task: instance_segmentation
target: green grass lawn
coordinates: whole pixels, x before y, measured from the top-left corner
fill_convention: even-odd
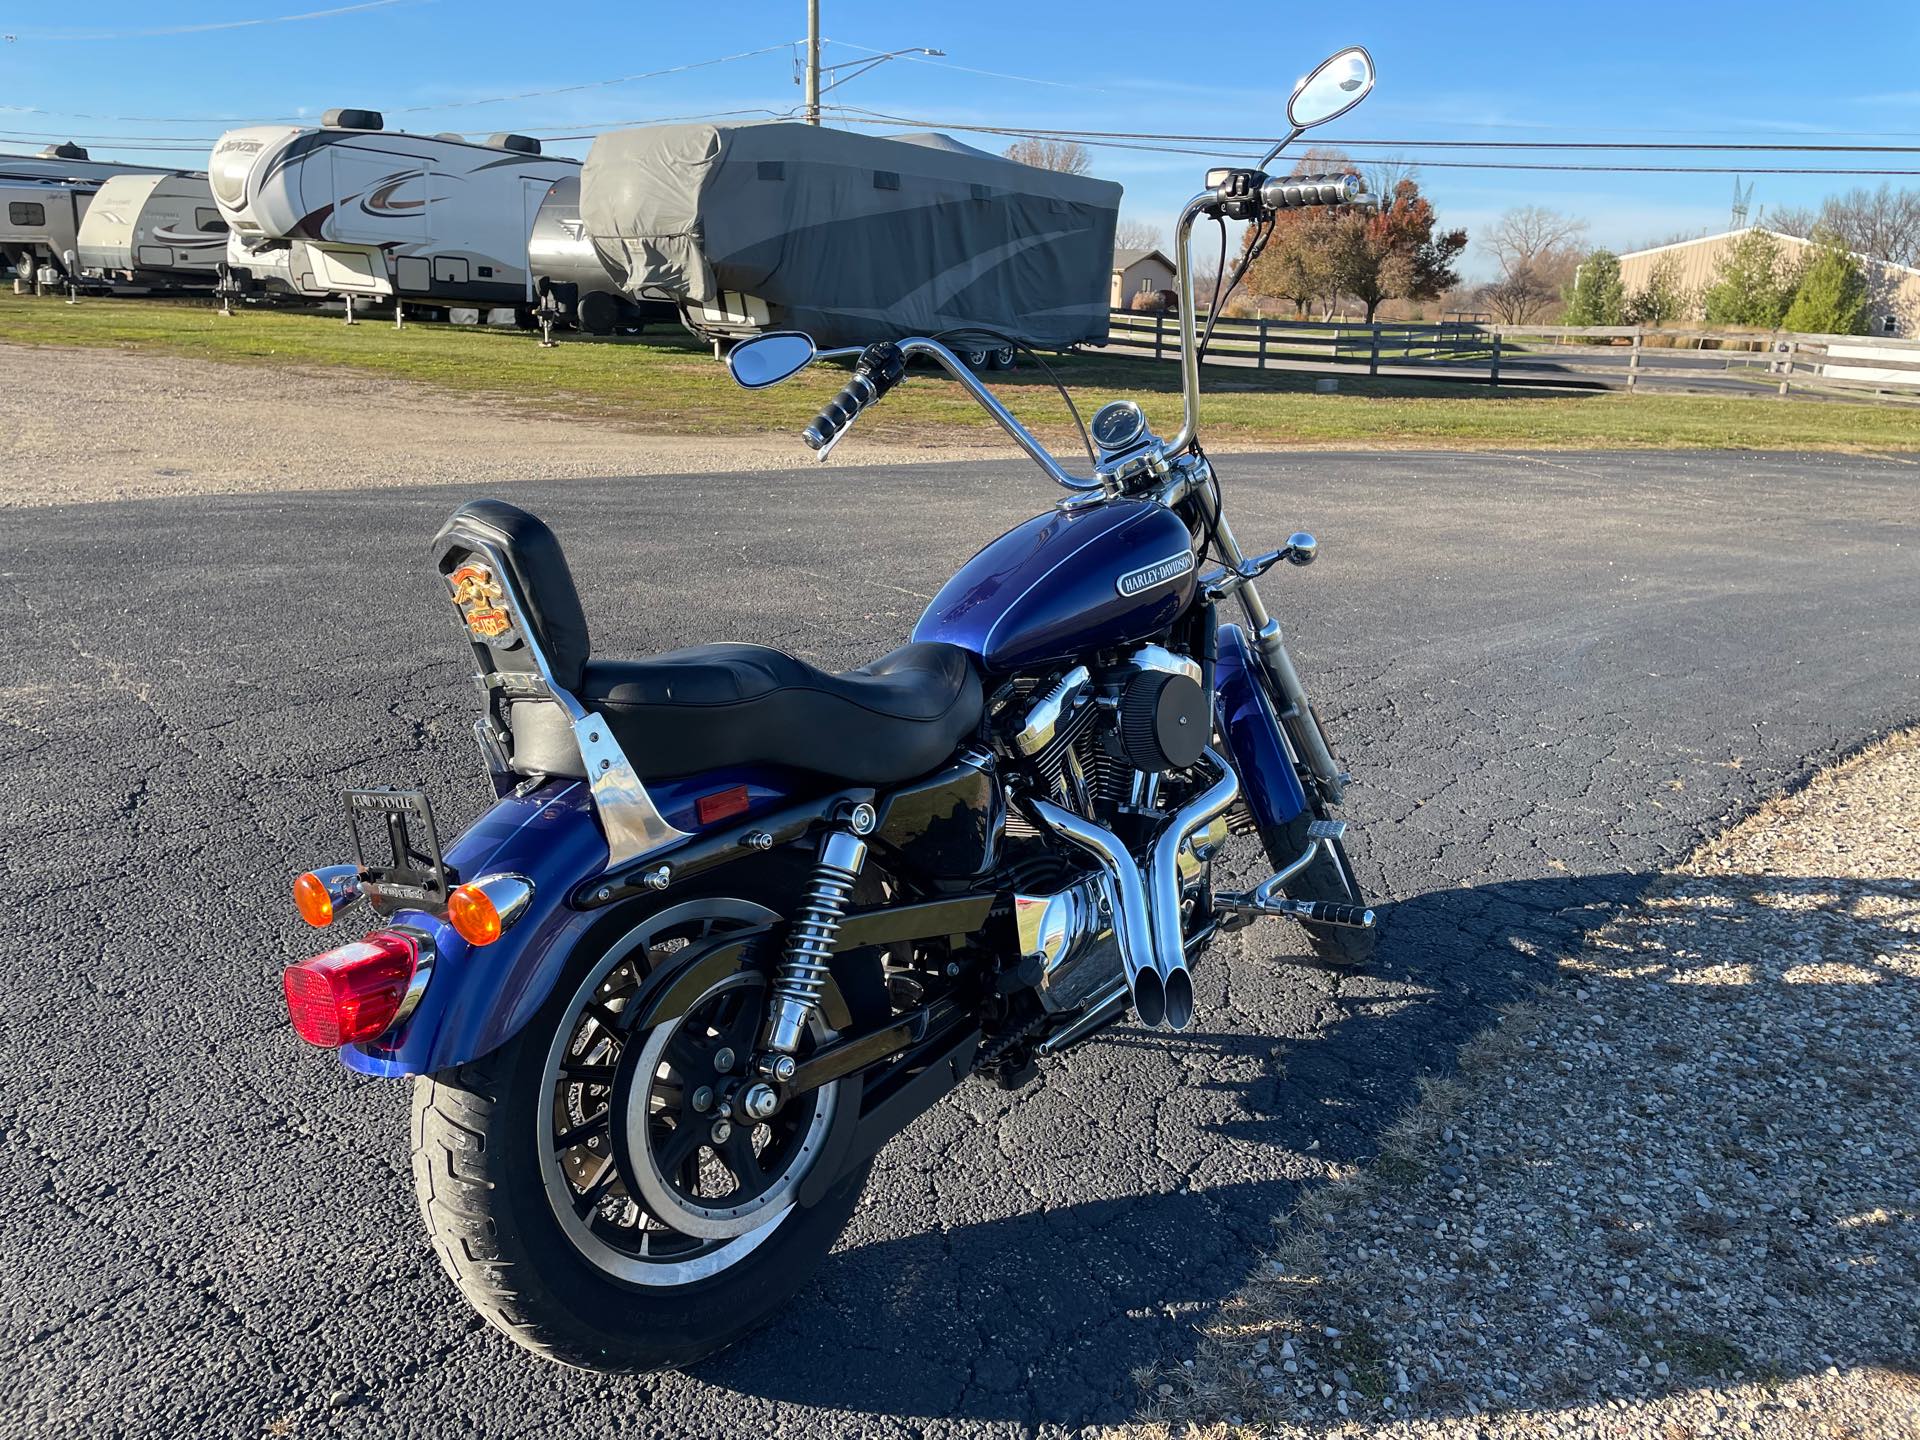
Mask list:
[[[349,328],[335,318],[248,309],[224,318],[204,303],[90,299],[78,304],[0,294],[0,342],[138,350],[236,363],[344,367],[459,390],[495,394],[531,410],[588,415],[640,431],[723,435],[801,428],[837,389],[841,378],[828,368],[752,394],[736,388],[707,348],[681,334],[593,342],[568,335],[557,349],[541,350],[533,333],[418,322],[399,331],[377,319]],[[1203,423],[1208,437],[1280,444],[1453,447],[1694,447],[1771,449],[1920,450],[1920,409],[1788,399],[1519,393],[1454,382],[1341,377],[1339,395],[1315,394],[1312,375],[1223,368],[1209,371]],[[1136,399],[1164,434],[1179,425],[1177,366],[1095,352],[1056,362],[1084,412],[1108,398]],[[959,387],[936,372],[920,371],[861,424],[866,433],[924,436],[930,426],[983,431],[992,423]],[[992,378],[1010,409],[1052,440],[1070,434],[1066,409],[1036,366],[1024,360],[1018,370]]]

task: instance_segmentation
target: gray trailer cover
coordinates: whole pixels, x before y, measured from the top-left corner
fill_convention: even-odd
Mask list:
[[[804,329],[826,346],[981,326],[1002,330],[1030,344],[1051,347],[1106,339],[1113,240],[1122,187],[1115,183],[1029,167],[934,135],[905,141],[790,123],[661,126],[604,134],[594,142],[581,177],[581,219],[610,271],[631,296],[651,287],[706,305],[730,291],[766,301],[774,327]]]

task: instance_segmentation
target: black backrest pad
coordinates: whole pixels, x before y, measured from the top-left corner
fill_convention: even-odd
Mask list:
[[[559,542],[548,527],[536,517],[506,502],[489,499],[470,502],[456,511],[435,538],[433,552],[442,577],[450,576],[462,565],[479,558],[475,542],[492,545],[504,559],[515,589],[529,613],[527,619],[560,687],[577,692],[591,650],[587,621]],[[524,648],[510,645],[496,646],[496,668],[504,671],[530,669]]]

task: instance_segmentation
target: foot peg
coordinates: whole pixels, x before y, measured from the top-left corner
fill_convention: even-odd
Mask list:
[[[1322,901],[1306,901],[1282,897],[1268,902],[1262,909],[1262,913],[1291,916],[1305,923],[1337,926],[1361,929],[1372,929],[1375,923],[1375,911],[1369,907]]]
[[[1308,844],[1302,854],[1252,891],[1219,893],[1214,898],[1215,909],[1229,925],[1243,925],[1260,916],[1290,917],[1305,923],[1369,929],[1375,925],[1375,912],[1369,907],[1325,901],[1298,900],[1279,894],[1282,886],[1314,861],[1323,846],[1343,838],[1346,827],[1345,821],[1317,819],[1307,825]]]

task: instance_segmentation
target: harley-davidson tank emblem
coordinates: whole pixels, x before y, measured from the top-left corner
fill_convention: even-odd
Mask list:
[[[458,567],[447,577],[455,604],[461,611],[466,626],[474,636],[489,643],[503,643],[510,647],[517,642],[510,612],[503,607],[504,589],[487,565],[470,561]]]
[[[1195,567],[1192,551],[1184,550],[1157,563],[1124,574],[1115,582],[1119,595],[1132,597],[1156,586],[1186,575]]]

